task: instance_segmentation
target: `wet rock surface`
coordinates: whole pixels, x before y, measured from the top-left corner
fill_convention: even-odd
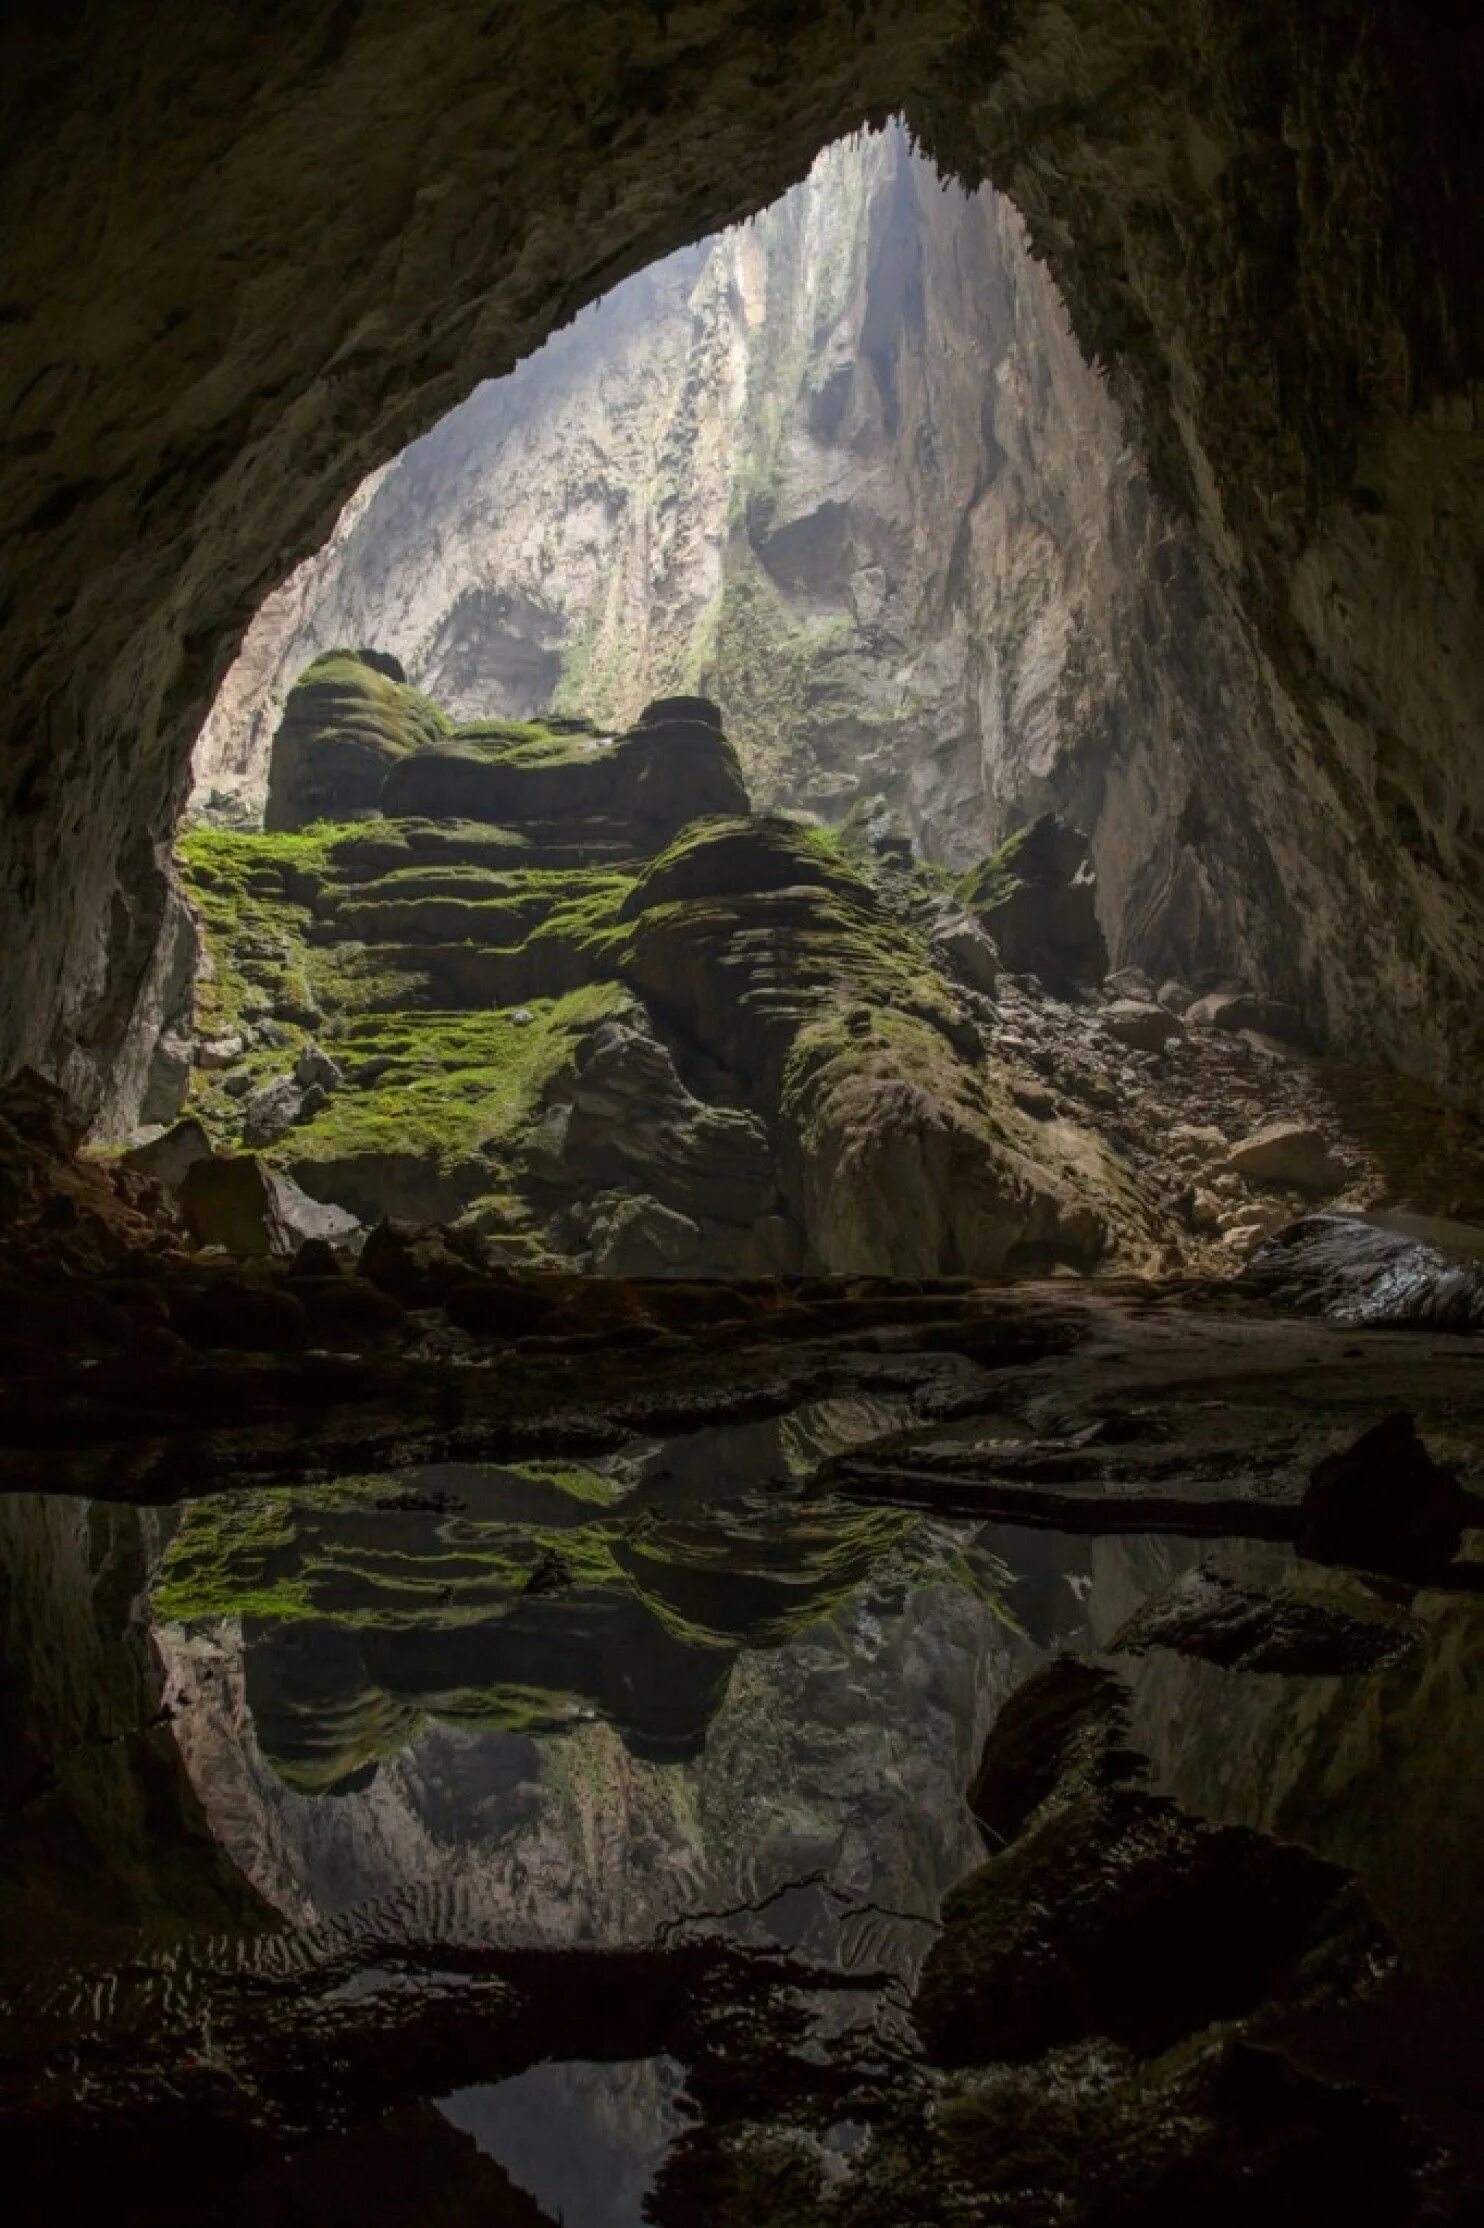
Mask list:
[[[1302,1312],[1355,1323],[1412,1323],[1421,1328],[1467,1331],[1484,1328],[1484,1272],[1475,1261],[1453,1255],[1423,1241],[1357,1218],[1328,1215],[1303,1217],[1277,1234],[1248,1264],[1243,1279],[1255,1295]]]

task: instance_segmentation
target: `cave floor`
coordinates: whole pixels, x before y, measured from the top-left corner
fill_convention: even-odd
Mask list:
[[[1262,1314],[1224,1288],[1054,1281],[1017,1285],[564,1286],[526,1292],[520,1343],[457,1325],[425,1290],[412,1345],[378,1360],[302,1352],[40,1362],[0,1406],[4,1755],[4,2152],[23,2218],[97,2201],[122,2220],[881,2221],[1286,2220],[1330,2197],[1398,2223],[1475,2218],[1484,2154],[1477,2072],[1484,1964],[1468,1891],[1484,1845],[1481,1536],[1422,1575],[1368,1574],[1297,1551],[1298,1507],[1314,1465],[1399,1409],[1468,1492],[1484,1487],[1484,1345],[1476,1336],[1348,1329]]]

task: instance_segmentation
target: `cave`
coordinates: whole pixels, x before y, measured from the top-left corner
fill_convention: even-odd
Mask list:
[[[1469,2222],[1484,2206],[1478,1862],[1484,1426],[1483,469],[1476,258],[1483,32],[1399,0],[1213,10],[1186,0],[572,6],[257,0],[226,12],[19,0],[2,29],[9,271],[0,305],[10,722],[0,766],[2,1284],[0,1946],[9,2039],[0,2157],[16,2218],[101,2206],[128,2220],[900,2223]]]

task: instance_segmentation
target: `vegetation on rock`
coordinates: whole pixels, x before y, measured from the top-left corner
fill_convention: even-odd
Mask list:
[[[190,1108],[216,1142],[259,1149],[311,1192],[364,1217],[469,1218],[517,1259],[589,1263],[622,1273],[759,1273],[810,1267],[917,1275],[1064,1261],[1087,1268],[1109,1251],[1148,1249],[1154,1222],[1131,1177],[1074,1123],[1035,1124],[1017,1107],[989,1057],[993,968],[951,979],[952,949],[933,939],[953,906],[948,876],[917,863],[888,811],[858,810],[840,830],[749,811],[730,745],[704,699],[657,701],[628,735],[604,739],[582,720],[427,725],[422,742],[393,754],[378,791],[382,817],[354,819],[366,797],[360,697],[325,694],[317,665],[321,725],[312,733],[293,704],[279,736],[301,790],[323,796],[331,817],[292,831],[188,830],[179,856],[205,941]],[[1065,910],[1067,876],[1026,874],[1045,848],[1054,869],[1080,840],[1057,830],[1016,839],[960,891],[989,915],[1028,886]],[[350,667],[377,691],[400,688],[361,655]]]

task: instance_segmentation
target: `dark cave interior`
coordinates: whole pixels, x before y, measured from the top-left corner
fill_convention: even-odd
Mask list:
[[[251,0],[227,10],[16,0],[2,27],[7,732],[0,762],[1,1848],[5,2183],[23,2220],[92,2204],[126,2220],[904,2223],[1469,2222],[1484,2205],[1478,1926],[1484,1257],[1483,328],[1476,280],[1484,29],[1402,0],[1062,0],[578,5]],[[369,636],[286,673],[261,828],[183,816],[196,738],[251,626],[371,474],[615,286],[799,190],[821,150],[889,125],[955,188],[891,153],[864,248],[765,489],[717,483],[741,583],[696,684],[452,711]],[[998,609],[1034,574],[1032,530],[1099,548],[1043,701],[1103,754],[978,811],[961,772],[892,789],[892,721],[795,736],[778,614],[796,589],[820,638],[856,632],[913,637],[845,464],[927,441],[927,394],[954,399],[982,539],[946,534],[945,581],[1005,550]],[[1027,483],[990,389],[1064,429],[1064,480]],[[741,357],[754,267],[737,263],[705,334]],[[948,486],[947,437],[910,494],[915,531]],[[1018,604],[975,669],[999,676],[1030,634]],[[781,288],[787,228],[740,251]],[[517,643],[550,696],[562,657]]]

